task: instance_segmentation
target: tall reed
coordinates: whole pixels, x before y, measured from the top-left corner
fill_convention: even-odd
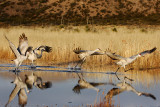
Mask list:
[[[112,52],[116,52],[116,54],[127,57],[134,55],[145,50],[152,49],[150,48],[157,47],[156,51],[150,55],[146,55],[145,57],[139,58],[133,63],[129,66],[139,68],[146,68],[159,67],[160,59],[159,61],[160,53],[159,49],[160,47],[160,35],[159,37],[160,32],[160,28],[159,26],[155,27],[153,26],[149,27],[127,26],[89,26],[91,31],[87,31],[85,26],[71,26],[63,28],[61,28],[57,26],[51,27],[53,26],[47,27],[31,27],[19,26],[17,27],[0,28],[0,38],[1,36],[0,48],[1,52],[0,57],[2,59],[13,59],[14,55],[11,50],[10,50],[7,42],[3,36],[4,34],[16,45],[14,46],[18,46],[18,40],[19,36],[23,33],[25,33],[28,38],[29,42],[29,45],[36,47],[42,45],[48,45],[52,47],[53,47],[53,51],[50,53],[45,53],[43,57],[39,60],[36,62],[46,62],[50,64],[60,64],[79,60],[78,56],[72,51],[77,47],[81,47],[82,49],[89,50],[93,50],[97,48],[100,48],[105,51],[108,48],[112,50]],[[102,56],[96,56],[88,57],[84,66],[87,65],[98,65],[96,66],[104,65],[113,64],[113,61],[105,55],[100,55]],[[115,30],[112,29],[116,29],[115,33]]]

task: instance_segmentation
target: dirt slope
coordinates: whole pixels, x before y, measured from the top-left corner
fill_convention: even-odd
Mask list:
[[[99,24],[131,24],[133,23],[138,24],[142,23],[151,24],[159,24],[160,20],[160,1],[158,0],[0,0],[0,22],[3,22],[13,24],[40,24],[44,23],[49,24],[67,24],[71,23],[76,24],[84,24],[88,23]]]

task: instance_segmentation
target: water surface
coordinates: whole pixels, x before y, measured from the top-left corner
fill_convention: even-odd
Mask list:
[[[25,75],[31,75],[33,71],[37,76],[41,77],[44,82],[50,81],[53,85],[49,88],[43,89],[36,88],[34,85],[29,94],[27,94],[28,98],[26,107],[45,106],[53,107],[54,106],[62,107],[63,106],[70,106],[68,107],[87,105],[95,105],[100,103],[100,101],[106,102],[105,101],[106,98],[110,98],[113,105],[123,107],[136,107],[134,106],[141,107],[139,106],[146,107],[156,107],[160,106],[160,79],[159,81],[160,74],[158,74],[158,70],[142,71],[127,72],[127,73],[122,72],[118,72],[116,76],[113,71],[99,71],[95,72],[89,70],[81,69],[74,70],[66,67],[46,66],[39,66],[35,69],[31,69],[28,65],[21,65],[19,75],[24,82],[25,78]],[[15,85],[10,82],[15,80],[15,73],[11,72],[14,68],[14,65],[10,64],[0,64],[0,106],[4,106],[7,102],[11,93],[15,86]],[[10,103],[9,106],[14,107],[18,106],[18,94]],[[77,83],[80,79],[83,83]],[[141,96],[140,93],[144,93]]]

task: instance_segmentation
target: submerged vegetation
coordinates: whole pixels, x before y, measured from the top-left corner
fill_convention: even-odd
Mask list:
[[[158,53],[160,53],[159,49],[160,43],[159,44],[160,39],[159,35],[160,31],[159,27],[153,26],[148,27],[128,26],[91,26],[87,25],[89,26],[63,26],[55,27],[27,27],[23,26],[15,27],[0,28],[0,35],[2,39],[0,47],[1,53],[0,58],[3,59],[9,59],[9,60],[14,58],[14,55],[11,50],[10,50],[6,40],[5,40],[3,36],[5,34],[17,47],[18,45],[18,40],[19,36],[23,33],[25,33],[28,38],[29,42],[29,45],[36,47],[40,45],[45,45],[52,46],[53,48],[53,52],[49,54],[45,54],[41,60],[35,62],[43,62],[47,61],[47,64],[60,64],[58,65],[64,64],[69,62],[73,62],[79,60],[78,56],[73,52],[73,49],[80,47],[85,50],[93,50],[97,48],[99,48],[104,51],[109,48],[112,52],[116,52],[116,54],[127,57],[137,54],[145,50],[152,49],[153,47],[157,47],[157,50],[153,53],[144,57],[139,58],[130,65],[130,67],[141,69],[155,68],[159,67],[160,59],[159,61],[160,54]],[[114,64],[112,60],[105,55],[102,55],[98,56],[88,57],[84,65],[83,66],[89,65],[104,66],[108,65],[109,64]]]

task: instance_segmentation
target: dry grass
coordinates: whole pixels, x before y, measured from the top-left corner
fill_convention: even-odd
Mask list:
[[[99,102],[94,104],[93,106],[91,105],[90,107],[116,107],[115,104],[114,100],[112,100],[112,97],[108,97],[106,93],[106,96],[103,91],[102,94],[99,99],[101,100]],[[119,106],[117,105],[117,107],[121,107]],[[104,96],[105,96],[105,97],[104,98]]]
[[[159,67],[160,59],[159,61],[160,53],[160,49],[159,51],[160,45],[160,35],[159,37],[160,31],[160,26],[154,27],[155,26],[147,27],[125,26],[90,26],[89,29],[84,26],[78,27],[69,27],[61,28],[57,26],[53,27],[28,27],[20,26],[18,27],[17,27],[0,28],[0,38],[1,36],[0,48],[1,52],[0,57],[2,59],[13,59],[14,57],[11,50],[10,50],[7,42],[3,36],[3,34],[7,34],[6,35],[17,47],[18,45],[18,38],[20,34],[25,33],[29,40],[29,45],[36,47],[40,45],[48,45],[53,47],[53,52],[48,54],[45,53],[45,54],[42,59],[36,62],[45,61],[49,64],[57,64],[70,62],[78,60],[78,58],[76,54],[74,54],[73,49],[80,46],[83,49],[89,50],[93,50],[97,48],[101,48],[103,50],[107,50],[105,49],[109,48],[114,52],[123,56],[127,57],[133,55],[134,55],[145,50],[150,49],[156,46],[158,48],[157,49],[154,53],[150,55],[146,55],[145,57],[139,58],[133,63],[129,66],[140,68],[146,68]],[[105,55],[101,56],[97,56],[89,57],[84,65],[95,65],[100,66],[109,64],[113,64],[113,61]]]

